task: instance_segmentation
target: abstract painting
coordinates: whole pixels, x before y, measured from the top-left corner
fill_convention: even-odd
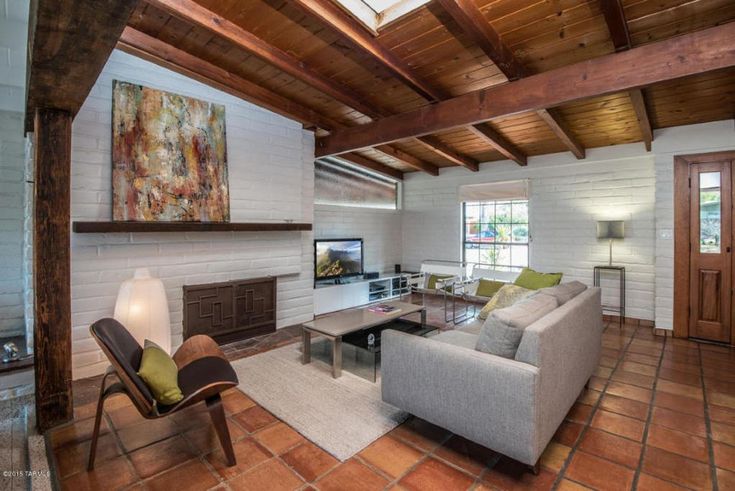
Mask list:
[[[128,221],[182,221],[229,222],[229,199],[224,106],[121,81],[113,80],[112,145],[113,220]]]

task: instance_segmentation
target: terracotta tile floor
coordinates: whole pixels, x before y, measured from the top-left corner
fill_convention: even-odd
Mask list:
[[[63,489],[114,489],[129,488],[177,490],[213,489],[285,490],[289,489],[356,490],[403,489],[407,490],[498,489],[713,489],[716,482],[721,490],[735,487],[735,349],[654,336],[651,328],[628,324],[621,329],[612,321],[604,332],[604,355],[589,389],[583,391],[541,458],[541,473],[535,477],[526,467],[415,417],[381,438],[348,461],[340,463],[237,390],[228,391],[224,400],[239,465],[228,469],[202,404],[167,420],[145,421],[123,396],[109,399],[106,409],[104,432],[99,444],[96,471],[85,471],[98,379],[76,383],[76,420],[49,433],[57,476]],[[234,358],[297,340],[293,332],[282,332],[273,339],[227,349]]]

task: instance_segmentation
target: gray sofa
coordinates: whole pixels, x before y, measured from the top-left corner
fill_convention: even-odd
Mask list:
[[[589,288],[525,328],[515,359],[508,359],[474,350],[480,328],[448,331],[427,339],[387,329],[382,335],[382,392],[383,400],[410,413],[521,462],[533,467],[598,365],[601,350],[602,320],[599,288]]]

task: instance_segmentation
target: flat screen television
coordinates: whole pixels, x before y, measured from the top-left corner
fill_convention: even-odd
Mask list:
[[[315,239],[315,280],[321,280],[336,279],[353,276],[358,276],[363,274],[363,241],[359,238],[354,239]]]

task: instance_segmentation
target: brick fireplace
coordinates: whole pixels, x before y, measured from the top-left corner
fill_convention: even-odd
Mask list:
[[[248,338],[275,331],[276,327],[276,277],[264,277],[260,278],[196,285],[184,285],[183,290],[183,335],[185,339],[198,334],[207,334],[221,344]]]

